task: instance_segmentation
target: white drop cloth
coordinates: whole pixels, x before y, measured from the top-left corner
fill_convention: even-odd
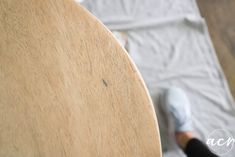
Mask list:
[[[188,95],[191,102],[193,117],[193,123],[196,131],[201,139],[205,141],[207,136],[215,129],[222,128],[228,131],[235,137],[235,105],[229,90],[223,73],[218,62],[216,55],[210,40],[204,19],[200,15],[195,0],[85,0],[82,4],[103,22],[110,30],[120,30],[126,32],[128,36],[128,40],[129,54],[136,64],[142,75],[149,90],[153,100],[157,114],[160,126],[164,156],[184,156],[180,150],[174,146],[172,138],[168,139],[164,118],[158,107],[158,101],[159,93],[165,88],[171,86],[177,86],[183,88]],[[232,157],[235,153],[235,148],[224,156]]]

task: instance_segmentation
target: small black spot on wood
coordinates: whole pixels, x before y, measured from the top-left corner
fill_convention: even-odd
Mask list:
[[[103,78],[102,81],[106,88],[108,85],[107,83]]]

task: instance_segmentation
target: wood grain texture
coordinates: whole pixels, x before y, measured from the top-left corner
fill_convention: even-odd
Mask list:
[[[159,134],[155,113],[149,96],[138,72],[123,49],[109,31],[93,16],[84,9],[71,0],[0,0],[0,7],[0,157],[7,157],[132,157],[161,157],[161,152]]]
[[[205,17],[214,46],[221,65],[226,77],[228,81],[229,86],[234,99],[235,99],[235,1],[233,0],[197,0],[198,5],[201,13],[203,17]]]

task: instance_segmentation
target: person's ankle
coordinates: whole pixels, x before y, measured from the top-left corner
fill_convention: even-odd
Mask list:
[[[183,132],[176,132],[175,134],[176,140],[179,146],[184,150],[186,148],[187,144],[191,139],[196,138],[195,134],[191,131],[187,131]]]

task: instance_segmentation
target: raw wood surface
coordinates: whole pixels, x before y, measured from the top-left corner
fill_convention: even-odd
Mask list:
[[[198,5],[201,13],[203,17],[205,17],[214,46],[221,65],[228,81],[229,86],[234,99],[235,101],[235,0],[197,0]]]
[[[71,0],[0,0],[0,7],[0,157],[7,157],[160,157],[161,153],[159,133],[154,109],[141,77],[125,52],[112,35],[98,20],[84,9]]]

